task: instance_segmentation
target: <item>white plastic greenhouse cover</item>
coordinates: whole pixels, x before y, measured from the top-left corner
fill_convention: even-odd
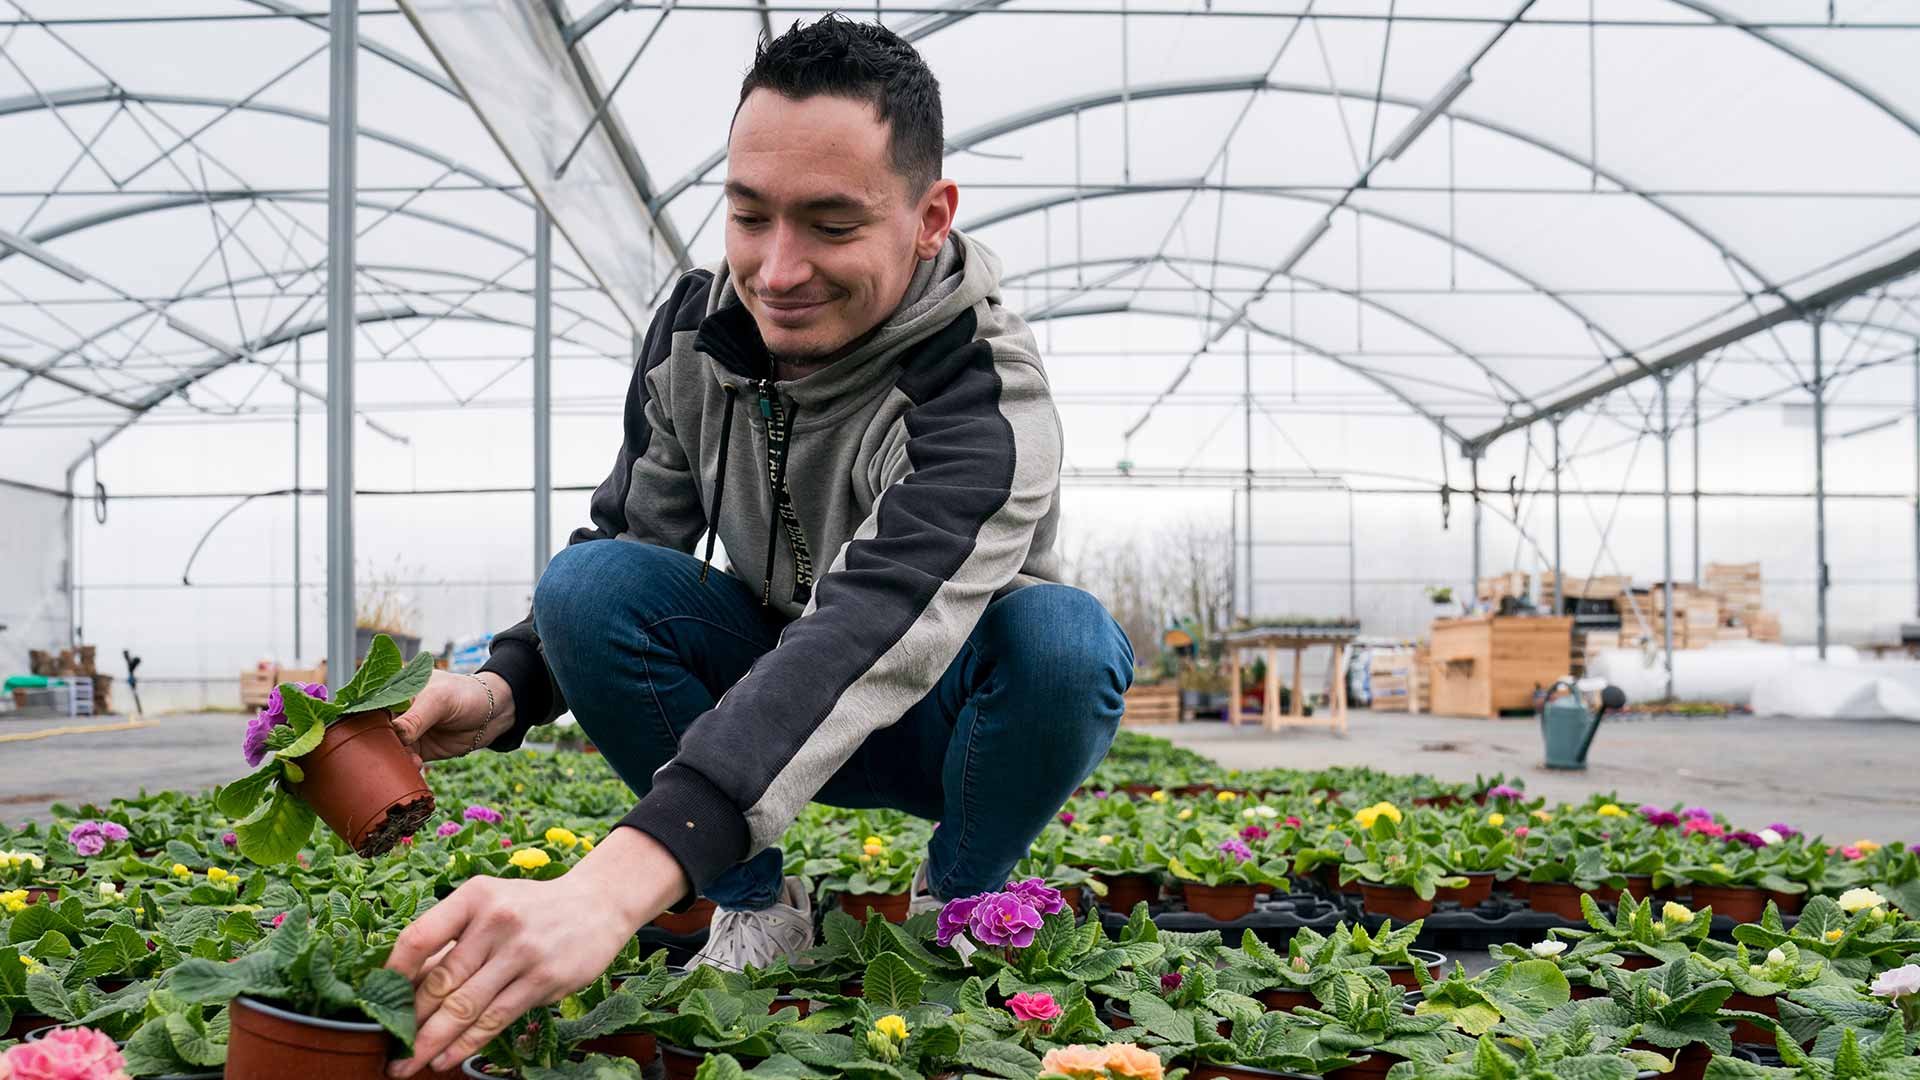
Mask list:
[[[1178,404],[1207,401],[1237,440],[1242,350],[1263,362],[1243,386],[1355,425],[1417,425],[1465,445],[1512,428],[1492,452],[1539,454],[1526,420],[1556,413],[1664,361],[1698,360],[1707,420],[1762,404],[1789,429],[1802,425],[1811,345],[1804,307],[1825,300],[1826,397],[1851,433],[1911,415],[1920,306],[1920,13],[1891,0],[881,0],[846,9],[910,37],[941,79],[961,225],[1001,254],[1009,303],[1033,320],[1050,354],[1102,357],[1091,367],[1049,357],[1069,436],[1069,469],[1110,476],[1116,460],[1184,479],[1189,466],[1238,477],[1239,462]],[[238,431],[324,408],[327,5],[286,0],[0,0],[0,482],[62,495],[89,491],[87,463],[137,424],[198,425],[214,458],[176,476],[156,459],[142,475],[158,491],[266,489]],[[720,259],[725,135],[755,40],[826,9],[772,0],[406,0],[361,7],[358,277],[363,444],[409,447],[443,429],[434,413],[501,401],[527,365],[535,203],[554,216],[556,396],[617,410],[637,325],[678,268]],[[1653,424],[1651,385],[1629,386],[1581,416],[1624,447]],[[1439,462],[1341,461],[1300,419],[1279,438],[1318,468],[1429,474]],[[557,472],[596,479],[608,448],[597,445],[578,464],[562,449]],[[1754,444],[1751,470],[1807,450]],[[606,122],[589,134],[586,120],[612,87]]]

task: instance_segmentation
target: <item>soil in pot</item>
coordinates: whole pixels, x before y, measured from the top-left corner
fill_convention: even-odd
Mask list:
[[[859,894],[843,893],[838,896],[839,905],[842,910],[862,923],[867,919],[869,910],[879,913],[887,921],[898,924],[906,922],[910,909],[910,894],[904,892],[895,894]]]
[[[707,929],[716,909],[714,902],[701,896],[683,912],[665,912],[655,918],[652,925],[669,933],[681,936],[691,936]]]
[[[1528,896],[1529,906],[1533,911],[1556,915],[1571,922],[1584,922],[1580,903],[1581,889],[1569,883],[1532,883]]]
[[[1703,1043],[1693,1043],[1680,1050],[1676,1058],[1675,1051],[1640,1041],[1633,1041],[1629,1048],[1655,1052],[1674,1060],[1674,1067],[1663,1075],[1663,1080],[1703,1080],[1705,1070],[1713,1055]]]
[[[1255,905],[1256,886],[1248,884],[1209,886],[1188,883],[1183,888],[1188,910],[1224,922],[1230,922],[1252,913]]]
[[[384,1080],[389,1054],[399,1048],[383,1028],[371,1022],[351,1022],[303,1016],[245,996],[235,999],[229,1010],[230,1028],[226,1074],[235,1077],[271,1077],[275,1080]]]
[[[1259,992],[1254,996],[1270,1011],[1288,1012],[1297,1007],[1318,1007],[1318,1000],[1310,991],[1286,988],[1277,988]]]
[[[800,1017],[804,1018],[809,1015],[812,1005],[812,999],[792,996],[778,996],[770,1003],[768,1011],[770,1015],[776,1014],[782,1009],[789,1006],[796,1008]]]
[[[1408,952],[1418,961],[1426,965],[1429,981],[1440,979],[1447,962],[1445,954],[1435,951],[1420,949],[1412,949]],[[1419,990],[1420,983],[1413,967],[1406,965],[1383,966],[1393,984],[1409,990]]]
[[[356,853],[366,858],[388,852],[404,837],[412,835],[432,816],[435,798],[391,726],[392,711],[380,709],[343,718],[329,727],[318,748],[298,760],[307,778],[291,787]]]
[[[1651,956],[1635,953],[1622,953],[1621,969],[1627,971],[1645,970],[1661,966],[1663,961]]]
[[[659,1050],[666,1080],[691,1080],[711,1051],[690,1050],[668,1043],[660,1043]],[[736,1058],[744,1068],[750,1070],[766,1059],[735,1053]]]
[[[1109,877],[1100,875],[1098,879],[1107,887],[1107,894],[1101,902],[1107,909],[1124,914],[1131,912],[1138,903],[1145,902],[1151,905],[1158,902],[1160,890],[1158,882],[1148,875],[1121,875]]]
[[[651,1065],[659,1055],[655,1036],[649,1033],[625,1033],[603,1036],[580,1043],[577,1049],[583,1053],[591,1053],[629,1059],[644,1067]]]
[[[1400,924],[1424,918],[1432,913],[1435,901],[1420,899],[1411,887],[1381,885],[1365,882],[1360,885],[1363,907],[1367,913],[1391,918]]]
[[[1692,888],[1692,901],[1695,909],[1711,907],[1715,916],[1724,916],[1741,923],[1758,922],[1763,915],[1769,893],[1758,888],[1713,886],[1696,883]]]
[[[42,1028],[56,1025],[57,1021],[47,1015],[30,1012],[19,1012],[14,1014],[0,1040],[22,1040],[31,1032]]]
[[[1721,1008],[1732,1010],[1754,1012],[1778,1018],[1778,1006],[1776,998],[1771,996],[1759,997],[1736,992],[1728,997]],[[1774,1030],[1745,1020],[1735,1021],[1731,1034],[1734,1043],[1755,1044],[1771,1047],[1777,1045]]]
[[[1459,888],[1441,888],[1436,890],[1435,901],[1440,902],[1450,901],[1458,904],[1460,908],[1468,910],[1475,908],[1490,898],[1496,875],[1492,872],[1473,872],[1460,875],[1467,878],[1467,885]]]

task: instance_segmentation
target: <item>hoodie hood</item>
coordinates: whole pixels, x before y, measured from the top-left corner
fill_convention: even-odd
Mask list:
[[[892,314],[849,354],[798,381],[780,383],[783,393],[815,418],[833,412],[837,403],[859,396],[894,377],[894,363],[903,352],[942,329],[961,313],[997,294],[1002,263],[988,247],[954,230],[934,258],[919,261],[901,301]],[[712,357],[713,376],[723,383],[737,379],[770,377],[768,352],[750,311],[742,303],[725,260],[717,264],[697,347]]]

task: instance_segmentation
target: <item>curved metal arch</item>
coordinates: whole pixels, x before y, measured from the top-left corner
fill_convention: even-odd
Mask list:
[[[1288,276],[1323,292],[1341,295],[1384,314],[1430,338],[1454,352],[1480,369],[1490,380],[1514,394],[1518,401],[1533,405],[1530,397],[1493,369],[1474,353],[1450,337],[1395,308],[1370,296],[1296,273]],[[1086,267],[1125,263],[1147,268],[1156,262],[1217,266],[1263,274],[1272,268],[1265,265],[1226,259],[1205,259],[1163,255],[1156,259],[1140,256],[1119,256],[1086,260],[1075,260],[1003,277],[1002,286],[1042,273]]]
[[[1255,75],[1149,85],[1128,91],[1104,90],[1040,106],[967,130],[948,142],[949,152],[964,151],[981,142],[1085,110],[1115,105],[1128,98],[1135,100],[1215,93],[1272,91],[1324,97],[1341,96],[1371,98],[1374,91],[1335,90],[1326,86],[1271,80]],[[1651,206],[1716,249],[1763,285],[1763,291],[1785,298],[1775,283],[1721,238],[1683,212],[1627,180],[1621,174],[1548,139],[1472,113],[1449,108],[1444,115],[1471,126],[1524,143],[1596,175]],[[1399,94],[1379,94],[1379,101],[1417,110],[1426,103]]]
[[[1430,227],[1375,208],[1348,203],[1342,209],[1403,227],[1456,248],[1507,274],[1566,311],[1574,319],[1603,337],[1624,354],[1631,352],[1619,339],[1556,293],[1510,265],[1457,238],[1449,238]],[[1204,183],[1198,179],[1147,188],[1094,189],[1071,194],[1044,197],[1002,209],[965,226],[964,231],[974,231],[1018,217],[1075,201],[1187,190]],[[1335,198],[1299,192],[1262,191],[1240,191],[1235,195],[1290,199],[1331,207],[1338,203]],[[1263,273],[1273,268],[1261,267]]]
[[[26,95],[0,100],[0,117],[64,106],[132,102],[257,112],[291,118],[326,127],[329,122],[325,114],[291,106],[262,101],[163,93],[138,93],[117,86],[101,85],[56,91],[43,95]],[[403,150],[479,182],[530,209],[535,205],[531,199],[473,167],[455,160],[405,137],[362,125],[356,130],[359,136]]]
[[[130,414],[93,443],[69,464],[70,469],[80,464],[159,405],[197,383],[254,353],[279,346],[327,330],[325,315],[300,326],[279,329],[245,343],[237,349],[221,353],[151,391],[127,407]],[[531,323],[472,312],[437,313],[417,311],[407,306],[355,312],[356,325],[421,318],[450,319],[531,330]]]
[[[1338,355],[1313,343],[1263,325],[1248,316],[1241,322],[1253,331],[1276,340],[1294,345],[1374,384],[1424,419],[1436,425],[1442,434],[1458,443],[1463,436],[1443,419],[1368,369],[1356,367]],[[1113,314],[1141,314],[1199,321],[1193,312],[1121,303],[1113,305],[1089,308],[1064,309],[1037,316],[1035,321]]]
[[[0,394],[0,402],[6,401],[35,377],[50,378],[60,370],[60,361],[83,351],[96,342],[152,313],[144,309],[116,322],[101,328],[85,339],[56,353],[42,365],[27,369],[28,377],[18,386]],[[461,271],[404,264],[362,263],[356,269],[362,270],[439,275],[472,282],[485,283],[487,278]],[[214,295],[225,289],[268,279],[274,275],[258,273],[211,284],[193,292],[177,294],[175,302]],[[133,407],[120,399],[62,379],[62,383],[79,392],[122,408]],[[615,334],[620,332],[572,307],[555,301],[554,308],[577,317],[581,321]],[[591,343],[567,333],[556,333],[552,337],[597,352],[603,352]],[[290,272],[296,277],[319,272],[325,268],[326,260]],[[621,367],[629,366],[622,359]]]

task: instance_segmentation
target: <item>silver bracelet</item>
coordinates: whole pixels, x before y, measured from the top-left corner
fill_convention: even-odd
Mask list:
[[[490,686],[476,674],[470,675],[481,686],[487,695],[488,705],[487,715],[482,727],[476,734],[472,744],[469,749],[469,753],[477,751],[481,746],[488,729],[495,718],[496,705],[495,696]]]

